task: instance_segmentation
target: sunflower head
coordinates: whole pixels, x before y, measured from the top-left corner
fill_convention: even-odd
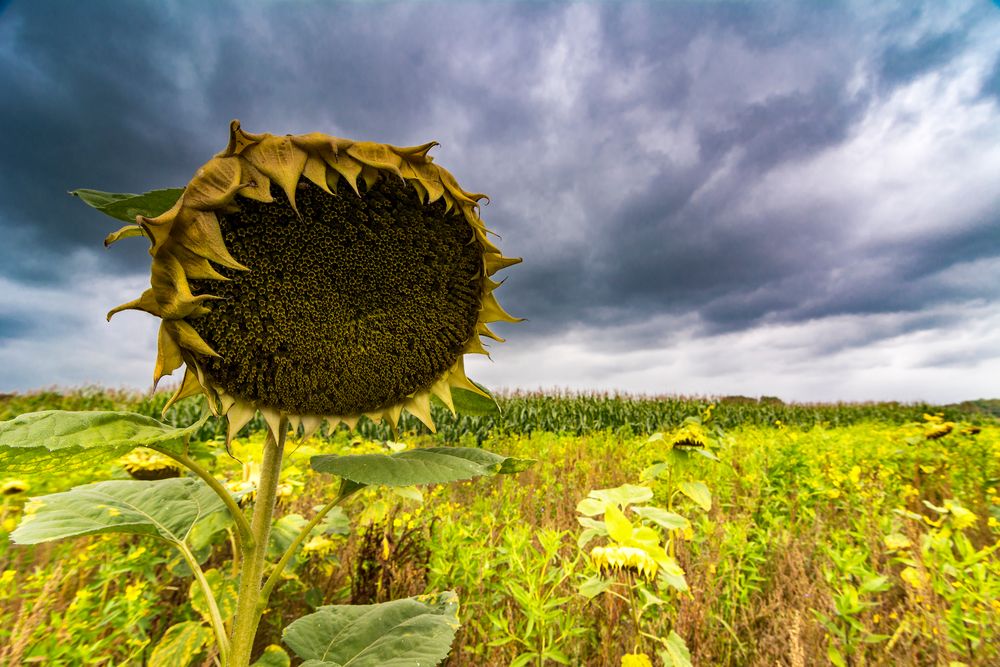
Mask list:
[[[136,448],[119,460],[121,464],[132,478],[140,480],[158,480],[179,477],[182,470],[181,466],[172,459],[155,451],[143,448]]]
[[[407,410],[433,429],[429,406],[433,395],[454,411],[451,387],[481,392],[464,374],[463,354],[485,352],[480,336],[501,340],[487,326],[494,321],[517,322],[496,303],[492,274],[521,260],[505,257],[491,241],[479,215],[479,203],[485,196],[463,190],[449,172],[436,165],[428,154],[435,142],[407,148],[338,138],[316,133],[289,137],[247,133],[233,120],[227,147],[199,169],[172,207],[157,217],[137,216],[136,228],[151,241],[151,286],[139,298],[112,310],[138,309],[161,318],[154,382],[184,365],[185,377],[169,403],[203,392],[214,410],[228,417],[230,438],[260,409],[273,431],[286,418],[312,432],[324,419],[353,426],[361,415],[396,426],[401,410]]]

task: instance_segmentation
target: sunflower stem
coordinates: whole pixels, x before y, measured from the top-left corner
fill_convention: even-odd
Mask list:
[[[256,633],[264,608],[261,596],[261,584],[266,563],[266,556],[280,473],[288,421],[282,418],[276,435],[269,430],[264,444],[260,475],[250,528],[252,540],[244,543],[241,573],[236,612],[230,645],[231,653],[229,667],[249,667]]]

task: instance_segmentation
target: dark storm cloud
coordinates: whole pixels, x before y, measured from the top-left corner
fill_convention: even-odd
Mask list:
[[[1000,44],[989,31],[1000,19],[990,5],[799,3],[205,3],[18,1],[0,13],[0,120],[7,134],[0,156],[0,278],[34,284],[69,282],[68,257],[111,273],[140,273],[149,263],[139,243],[105,252],[100,240],[116,225],[62,193],[74,186],[133,192],[185,183],[197,166],[224,145],[228,120],[239,117],[249,131],[318,132],[403,144],[442,140],[434,155],[470,189],[489,192],[484,221],[503,234],[506,253],[525,257],[502,290],[505,307],[530,321],[516,330],[520,340],[537,342],[571,330],[614,345],[654,348],[673,335],[651,321],[682,322],[688,333],[719,334],[838,316],[918,313],[929,306],[996,299],[995,287],[966,278],[962,267],[1000,258],[1000,225],[987,204],[999,198],[973,184],[964,196],[986,202],[976,211],[943,215],[935,224],[881,238],[882,221],[869,219],[879,193],[845,190],[828,201],[817,196],[852,174],[832,171],[828,182],[799,178],[799,168],[851,144],[864,130],[887,135],[907,114],[886,121],[890,129],[865,129],[895,94],[926,79],[959,80],[971,53],[987,63],[977,86],[995,118],[1000,97]],[[936,322],[915,316],[821,345],[816,350],[863,345]],[[8,339],[28,335],[32,323],[5,314],[0,326]],[[952,162],[974,158],[972,139],[952,151]],[[882,171],[907,173],[899,157]],[[962,179],[967,175],[950,171],[942,179]]]

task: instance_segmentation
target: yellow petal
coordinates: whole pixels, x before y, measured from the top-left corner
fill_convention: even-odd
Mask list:
[[[431,203],[442,197],[445,193],[445,189],[442,183],[438,172],[439,168],[431,163],[427,162],[409,162],[402,162],[401,171],[403,175],[408,181],[415,185],[419,183],[420,187],[427,191]]]
[[[310,154],[307,159],[303,170],[303,174],[307,179],[315,184],[328,193],[333,194],[328,186],[327,177],[327,167],[325,162],[320,158]]]
[[[264,418],[272,435],[276,440],[280,440],[283,435],[282,429],[287,427],[287,423],[282,417],[281,412],[273,408],[260,407],[259,410]]]
[[[423,186],[419,180],[412,180],[407,182],[413,187],[417,194],[419,200],[422,204],[426,204],[428,200],[428,193],[427,189]]]
[[[116,307],[108,312],[106,319],[110,321],[113,315],[125,310],[138,310],[149,313],[158,317],[162,316],[161,310],[154,296],[152,289],[146,289],[139,298]]]
[[[306,440],[313,436],[317,431],[322,423],[323,419],[322,417],[313,415],[305,415],[301,418],[303,430],[302,440]]]
[[[178,243],[188,250],[196,254],[223,266],[238,270],[247,270],[247,268],[232,257],[222,238],[221,230],[216,213],[209,211],[199,211],[193,210],[183,212],[178,218],[175,227],[174,235]]]
[[[230,279],[218,272],[206,258],[192,252],[183,246],[176,245],[171,247],[171,251],[180,263],[188,280],[213,280],[226,281]]]
[[[167,410],[174,404],[184,398],[195,395],[202,392],[203,388],[196,375],[189,367],[185,369],[185,373],[181,384],[164,406],[162,414],[166,414]]]
[[[154,390],[162,376],[170,374],[184,363],[180,347],[170,334],[168,330],[161,324],[158,333],[158,352],[154,369],[153,384]]]
[[[443,402],[454,416],[456,413],[450,388],[447,378],[447,375],[438,380],[431,386],[430,391],[431,393]]]
[[[367,165],[363,165],[361,174],[366,186],[366,190],[371,190],[378,180],[380,176],[380,172],[376,169]]]
[[[162,319],[180,319],[205,313],[202,303],[219,297],[207,294],[196,296],[191,292],[185,272],[179,260],[173,254],[168,243],[159,252],[152,263],[151,278],[152,293],[158,304]]]
[[[241,129],[240,121],[235,119],[230,122],[230,137],[228,145],[226,149],[221,155],[236,155],[242,153],[246,148],[255,144],[261,140],[264,135],[248,133]]]
[[[240,159],[236,157],[215,157],[200,168],[183,193],[184,206],[204,210],[216,209],[232,200],[241,185],[241,172]]]
[[[295,203],[295,192],[298,181],[303,172],[307,156],[305,152],[294,145],[289,137],[280,137],[267,135],[258,143],[246,149],[242,155],[255,167],[279,185],[286,195],[293,209],[297,211]]]
[[[243,401],[237,401],[226,414],[228,422],[226,442],[227,449],[235,436],[252,418],[257,410],[253,406]]]
[[[471,381],[467,376],[464,370],[464,357],[460,357],[450,371],[448,381],[451,387],[453,387],[467,390],[489,399],[494,400],[491,396],[482,390]]]
[[[248,161],[243,161],[242,166],[243,183],[239,193],[243,197],[264,203],[270,203],[274,201],[270,191],[270,178],[259,170]]]
[[[503,342],[506,340],[497,335],[491,330],[488,327],[485,323],[477,323],[476,330],[476,334],[488,337],[498,342]]]
[[[487,275],[491,276],[503,269],[521,262],[522,258],[508,258],[496,253],[488,253],[484,255],[484,263]]]
[[[219,355],[207,344],[190,324],[183,320],[164,320],[162,325],[170,329],[171,334],[181,347],[204,356],[218,357]]]
[[[489,357],[489,351],[484,346],[478,335],[479,334],[474,334],[466,343],[462,350],[462,354],[481,354]]]
[[[437,431],[431,415],[430,406],[430,395],[425,391],[420,391],[406,401],[405,408],[408,412],[419,419],[433,433]]]
[[[421,145],[408,147],[402,147],[392,146],[392,149],[398,154],[411,161],[426,161],[428,151],[434,147],[440,145],[438,141],[432,141]]]
[[[145,232],[141,226],[137,224],[129,224],[111,233],[105,238],[104,243],[105,247],[108,247],[114,243],[124,238],[128,238],[136,236],[144,236]]]
[[[360,162],[371,167],[390,171],[401,176],[400,168],[402,160],[399,155],[394,152],[390,146],[371,142],[354,142],[345,152]]]
[[[360,192],[357,186],[357,179],[362,171],[362,166],[353,159],[345,155],[332,158],[326,158],[327,164],[344,178],[359,197]]]
[[[518,322],[523,321],[523,318],[516,318],[504,311],[497,301],[495,295],[491,294],[484,296],[482,304],[479,319],[482,322],[487,323],[499,321],[510,322]]]

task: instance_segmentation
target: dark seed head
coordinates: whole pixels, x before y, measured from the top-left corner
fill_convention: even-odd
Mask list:
[[[482,295],[482,250],[468,222],[454,210],[446,214],[443,200],[424,206],[410,185],[384,173],[360,198],[342,179],[335,196],[302,179],[296,193],[297,215],[280,189],[272,185],[272,204],[238,198],[239,213],[218,215],[227,249],[250,271],[221,270],[230,280],[192,282],[192,291],[223,297],[211,303],[212,312],[189,322],[220,357],[201,362],[213,382],[230,394],[258,405],[296,414],[351,416],[395,405],[414,392],[426,389],[454,365],[475,331]]]

